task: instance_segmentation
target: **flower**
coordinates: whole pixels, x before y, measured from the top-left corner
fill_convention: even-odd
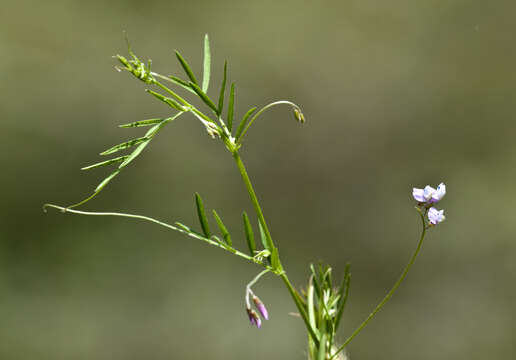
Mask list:
[[[253,295],[252,299],[255,305],[259,312],[265,320],[268,320],[268,312],[264,304],[263,303],[257,296]]]
[[[438,210],[434,207],[431,207],[428,211],[428,218],[431,225],[436,225],[440,223],[445,220],[444,211],[445,210]]]
[[[442,199],[446,193],[446,184],[442,183],[435,189],[428,184],[424,189],[414,188],[412,194],[415,200],[419,202],[419,203],[430,204],[436,203]]]
[[[435,203],[439,201],[445,196],[446,192],[446,186],[444,183],[440,183],[435,191],[432,195],[432,203]]]

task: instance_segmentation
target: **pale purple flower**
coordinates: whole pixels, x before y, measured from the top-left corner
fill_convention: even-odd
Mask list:
[[[252,299],[255,305],[259,312],[265,320],[267,320],[269,319],[268,312],[263,302],[256,296],[254,294]]]
[[[446,193],[446,186],[444,183],[440,183],[436,190],[435,191],[432,195],[431,203],[435,203],[439,201],[443,198]]]
[[[434,189],[428,185],[423,189],[415,188],[413,188],[413,196],[415,200],[421,203],[424,203],[429,202],[432,197],[432,195],[435,191],[435,189]]]
[[[446,187],[444,183],[442,183],[435,189],[428,185],[423,189],[413,188],[412,194],[415,200],[421,203],[429,204],[436,203],[442,199],[446,193]]]
[[[440,223],[445,220],[444,211],[445,210],[437,210],[436,208],[432,207],[428,210],[428,217],[430,224],[435,225],[439,224]]]

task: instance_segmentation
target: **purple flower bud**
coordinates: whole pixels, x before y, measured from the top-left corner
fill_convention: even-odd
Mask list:
[[[431,207],[428,212],[428,217],[430,224],[435,225],[436,225],[445,220],[444,211],[445,210],[437,210],[436,208],[432,207]]]
[[[268,312],[263,302],[256,296],[254,294],[252,299],[256,307],[264,319],[267,320],[269,319],[268,314]]]
[[[257,313],[253,310],[248,308],[246,310],[251,324],[257,326],[259,329],[261,326],[261,320]]]

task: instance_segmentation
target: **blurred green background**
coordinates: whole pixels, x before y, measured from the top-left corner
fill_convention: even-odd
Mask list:
[[[214,69],[210,94],[217,96],[224,59],[229,59],[230,78],[237,82],[237,112],[240,117],[250,107],[281,99],[293,100],[302,106],[308,123],[298,126],[288,108],[276,108],[262,117],[249,134],[242,152],[290,277],[299,288],[307,282],[309,262],[332,263],[337,279],[348,261],[352,263],[353,283],[341,333],[343,340],[367,315],[395,281],[417,243],[420,223],[411,198],[411,187],[446,182],[449,193],[442,203],[448,221],[431,231],[418,261],[403,286],[376,318],[349,347],[351,359],[515,359],[516,252],[514,210],[516,203],[515,97],[516,93],[514,1],[259,1],[0,1],[0,113],[2,125],[0,228],[0,359],[306,359],[304,328],[300,320],[287,314],[295,309],[280,280],[267,275],[254,289],[268,305],[272,318],[259,331],[248,324],[244,309],[244,285],[257,273],[258,268],[214,248],[150,224],[125,219],[83,217],[40,210],[44,202],[68,205],[86,197],[109,171],[104,169],[83,173],[78,168],[100,160],[98,152],[143,132],[136,129],[117,129],[118,124],[169,114],[168,108],[143,92],[145,85],[125,73],[115,72],[113,54],[127,54],[122,31],[126,30],[139,57],[152,59],[155,70],[167,74],[181,74],[171,50],[179,49],[197,71],[201,68],[203,34],[210,33]],[[186,116],[166,128],[146,150],[144,154],[83,209],[140,213],[166,220],[196,224],[193,193],[200,192],[208,209],[216,208],[234,234],[241,234],[240,213],[252,208],[233,161],[220,142],[210,139],[196,119]]]

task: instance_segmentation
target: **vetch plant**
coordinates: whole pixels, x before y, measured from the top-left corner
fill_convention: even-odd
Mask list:
[[[343,279],[337,284],[333,282],[331,266],[310,265],[308,284],[301,292],[292,285],[282,264],[278,247],[272,236],[253,186],[238,150],[243,146],[244,137],[255,121],[269,108],[279,105],[287,105],[292,109],[295,120],[302,123],[306,120],[299,106],[289,101],[277,101],[260,108],[252,107],[238,120],[234,110],[235,98],[235,84],[227,85],[227,61],[224,65],[222,82],[215,98],[207,94],[210,83],[211,60],[210,46],[207,34],[204,43],[204,55],[202,81],[198,80],[188,63],[177,50],[175,55],[187,78],[159,74],[151,68],[151,61],[143,62],[135,55],[128,43],[129,58],[119,55],[115,55],[121,65],[117,70],[126,71],[150,87],[145,91],[171,108],[171,114],[165,117],[153,118],[120,125],[123,128],[150,128],[143,135],[114,146],[99,154],[103,156],[129,151],[124,154],[81,168],[87,170],[115,165],[115,169],[96,187],[92,194],[80,202],[66,207],[46,203],[43,209],[54,208],[66,213],[95,216],[113,216],[133,218],[150,222],[174,230],[240,257],[261,268],[257,276],[245,287],[244,306],[250,323],[259,328],[270,318],[266,305],[252,290],[253,285],[265,274],[272,273],[282,280],[306,329],[308,338],[308,357],[319,360],[347,359],[345,349],[387,302],[405,278],[421,249],[427,230],[444,221],[444,212],[433,207],[445,196],[446,188],[443,182],[435,189],[427,185],[424,189],[414,188],[412,194],[417,203],[416,209],[421,219],[422,229],[416,249],[402,273],[391,289],[366,319],[343,341],[338,341],[337,334],[349,294],[351,277],[349,264],[345,266]],[[87,212],[74,209],[94,198],[117,176],[140,155],[165,126],[185,115],[191,115],[199,121],[211,138],[222,142],[232,157],[240,174],[256,214],[250,217],[246,212],[242,212],[243,234],[248,250],[238,250],[243,242],[238,235],[230,234],[220,215],[213,209],[212,214],[218,229],[218,234],[212,231],[200,194],[195,193],[195,206],[200,225],[198,230],[178,222],[171,224],[146,216],[115,212]],[[199,98],[206,107],[205,111],[199,109],[170,87],[171,84],[188,95]],[[255,217],[257,221],[258,235],[252,230]]]

